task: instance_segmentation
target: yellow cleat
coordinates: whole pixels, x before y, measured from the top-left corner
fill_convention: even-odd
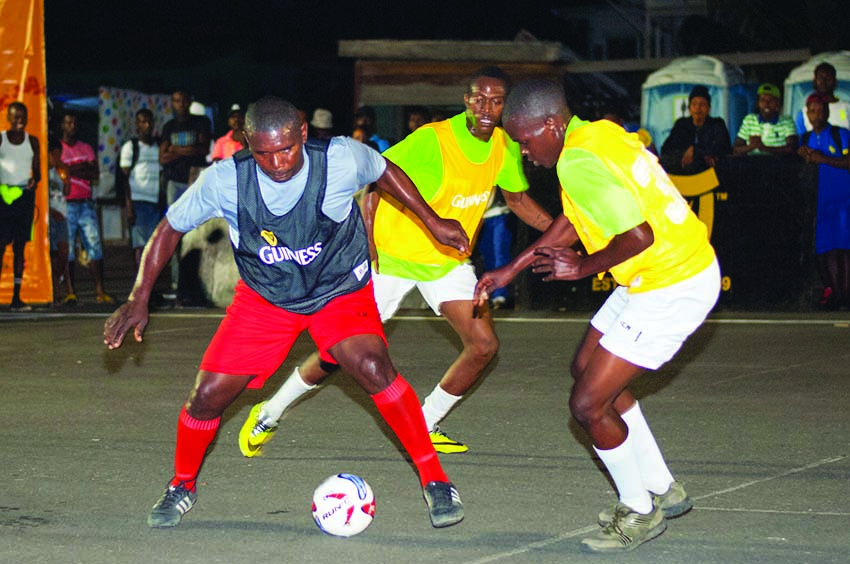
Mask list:
[[[449,437],[438,428],[440,427],[435,427],[433,431],[430,432],[430,438],[433,446],[436,452],[446,454],[459,453],[463,453],[469,450],[468,446]]]
[[[270,441],[278,428],[278,424],[270,424],[259,419],[263,407],[266,402],[262,402],[253,406],[248,417],[242,427],[239,434],[239,447],[243,456],[251,458],[262,454],[262,449],[263,445]]]

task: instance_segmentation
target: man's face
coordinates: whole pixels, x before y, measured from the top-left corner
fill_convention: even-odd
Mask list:
[[[766,121],[772,121],[778,116],[780,107],[779,98],[776,97],[769,94],[761,94],[758,98],[758,107],[761,118]]]
[[[494,129],[500,122],[506,96],[506,85],[502,80],[488,77],[479,77],[471,84],[469,92],[464,95],[464,101],[466,108],[467,127],[473,136],[484,141],[489,141]]]
[[[7,113],[7,119],[9,123],[9,131],[22,132],[25,130],[28,121],[28,115],[27,111],[15,106],[9,106]]]
[[[563,148],[563,137],[559,138],[555,129],[559,124],[551,118],[547,120],[540,119],[526,120],[516,118],[505,124],[505,129],[511,138],[519,144],[522,155],[535,165],[551,168],[556,164]]]
[[[233,112],[228,119],[228,125],[231,130],[239,131],[243,129],[244,125],[244,115],[240,112]]]
[[[807,106],[806,110],[808,118],[815,130],[820,131],[826,126],[829,116],[829,109],[827,105],[820,101],[811,101]]]
[[[409,115],[408,124],[408,128],[410,132],[414,131],[423,125],[427,122],[424,115],[417,113],[413,113]]]
[[[299,172],[304,164],[302,147],[307,138],[307,123],[302,123],[300,127],[295,125],[278,130],[270,131],[245,132],[246,140],[255,160],[262,171],[270,178],[276,182],[284,182],[289,180]]]
[[[66,115],[63,119],[61,127],[62,127],[63,136],[68,139],[75,139],[77,134],[77,120],[76,116]]]
[[[815,91],[821,93],[832,95],[837,85],[836,75],[828,70],[821,69],[816,71],[814,76],[813,85]]]
[[[706,120],[710,111],[710,103],[704,98],[700,96],[695,96],[691,101],[689,105],[689,111],[695,125],[702,125]]]
[[[135,122],[137,134],[140,138],[147,138],[152,136],[154,124],[152,119],[149,115],[141,114],[136,116]]]
[[[184,92],[174,92],[171,98],[172,111],[175,117],[180,118],[186,118],[189,114],[189,109],[192,102],[191,96]]]

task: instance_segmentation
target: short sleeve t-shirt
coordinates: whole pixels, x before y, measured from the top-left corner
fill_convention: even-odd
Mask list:
[[[224,218],[229,226],[229,235],[234,245],[238,246],[239,239],[237,205],[237,186],[235,162],[230,158],[208,167],[177,201],[169,207],[166,215],[171,226],[177,231],[188,232],[208,220],[217,217]],[[336,137],[331,140],[328,150],[328,166],[326,194],[322,209],[327,216],[339,222],[343,221],[348,215],[354,202],[353,195],[365,185],[376,181],[383,175],[386,165],[385,159],[376,151],[361,143],[345,137]],[[288,181],[280,183],[273,181],[257,167],[261,196],[269,210],[276,215],[283,215],[292,209],[305,189],[309,170],[309,157],[303,148],[305,161],[300,171]]]

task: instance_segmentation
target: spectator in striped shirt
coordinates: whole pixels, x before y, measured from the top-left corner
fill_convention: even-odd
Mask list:
[[[749,114],[745,117],[736,137],[733,147],[734,155],[753,154],[795,154],[799,143],[799,139],[794,122],[790,117],[780,115],[781,101],[781,95],[778,87],[769,83],[763,83],[758,90],[757,113]]]

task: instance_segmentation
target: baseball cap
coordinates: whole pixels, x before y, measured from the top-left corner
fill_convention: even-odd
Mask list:
[[[759,86],[757,93],[759,96],[764,95],[769,95],[773,96],[777,98],[781,98],[781,94],[779,89],[776,85],[769,83],[764,83]]]
[[[329,110],[322,108],[317,108],[314,112],[310,125],[318,129],[333,129],[332,114]]]
[[[238,104],[233,104],[230,109],[227,116],[229,118],[235,113],[243,113],[243,112],[240,105]]]

